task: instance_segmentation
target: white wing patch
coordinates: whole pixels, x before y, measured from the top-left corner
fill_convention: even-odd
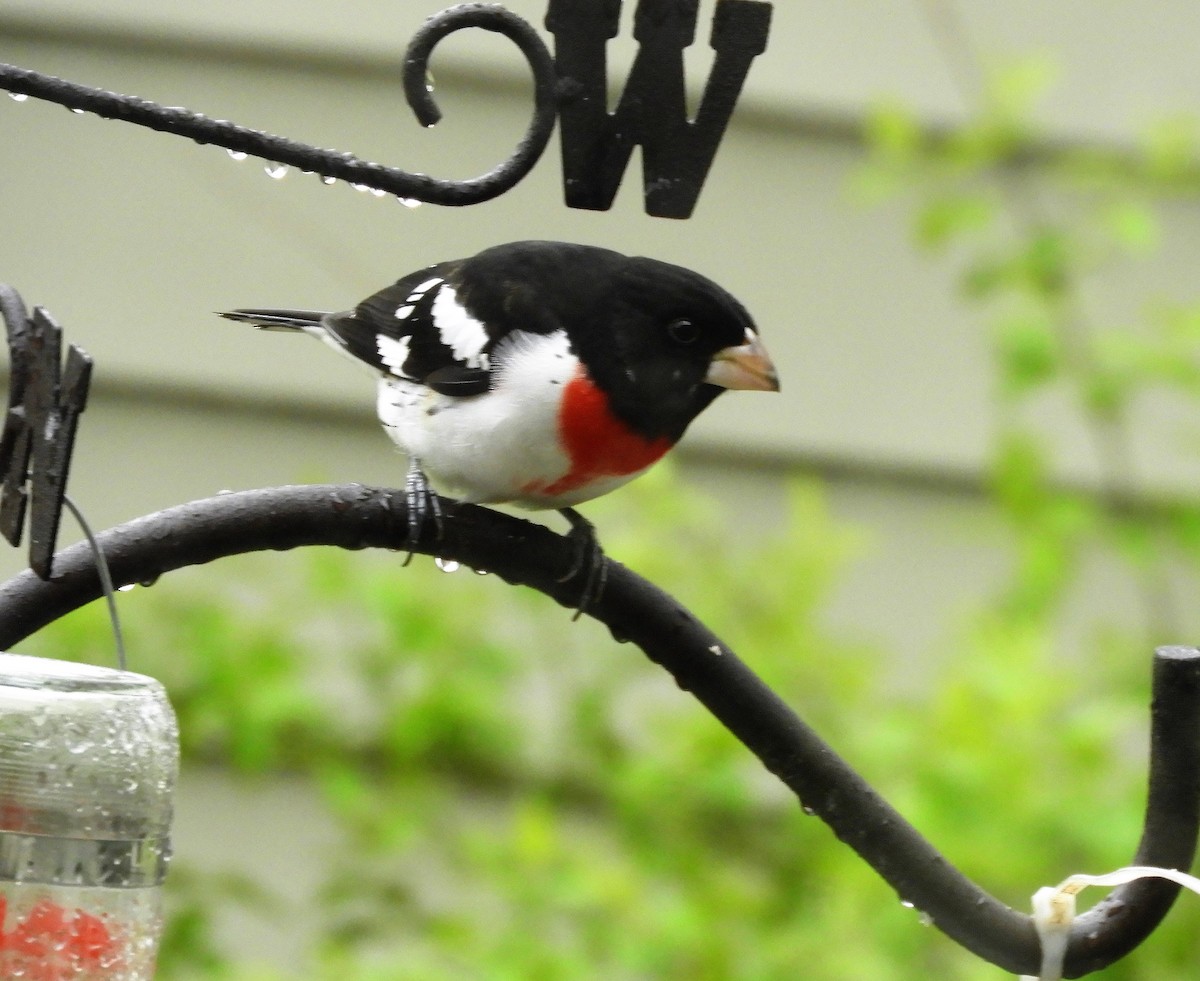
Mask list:
[[[451,351],[455,359],[465,363],[469,367],[485,367],[483,349],[489,340],[486,331],[480,322],[469,315],[465,309],[457,300],[455,290],[444,284],[434,299],[431,310],[433,323],[442,341]]]
[[[419,284],[409,293],[404,302],[395,312],[394,316],[398,319],[403,320],[410,316],[414,310],[416,304],[427,291],[442,282],[441,277],[432,277]]]
[[[440,277],[433,277],[424,281],[416,286],[409,295],[408,300],[414,302],[422,295],[435,285],[443,281]]]
[[[376,336],[376,346],[382,363],[397,374],[403,374],[403,366],[409,357],[411,337],[406,336],[396,339],[381,334]]]

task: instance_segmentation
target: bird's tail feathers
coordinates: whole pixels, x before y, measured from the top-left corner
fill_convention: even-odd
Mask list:
[[[259,329],[285,331],[310,331],[314,328],[319,327],[326,313],[318,311],[271,309],[240,309],[218,313],[222,317],[234,321],[248,323]]]

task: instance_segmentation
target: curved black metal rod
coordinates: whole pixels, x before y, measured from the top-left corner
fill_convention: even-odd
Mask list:
[[[1007,907],[958,872],[796,715],[719,639],[673,598],[619,564],[609,559],[604,593],[588,611],[618,637],[632,641],[698,699],[817,815],[943,932],[973,952],[1011,972],[1036,974],[1040,959],[1039,942],[1029,916]],[[408,532],[404,492],[332,485],[273,488],[219,496],[159,512],[98,535],[116,582],[148,581],[174,569],[240,553],[314,545],[405,549]],[[1188,869],[1200,829],[1200,650],[1164,647],[1155,659],[1150,786],[1145,828],[1136,863]],[[540,590],[567,607],[577,599],[580,582],[559,580],[575,565],[575,544],[543,527],[484,508],[445,501],[442,540],[421,542],[419,548]],[[1069,978],[1098,969],[1127,954],[1157,926],[1179,890],[1169,882],[1150,880],[1116,890],[1104,903],[1080,917],[1072,932],[1066,971]],[[59,617],[100,596],[101,588],[89,547],[82,543],[58,553],[55,579],[45,582],[27,571],[0,586],[0,650],[8,648]]]
[[[1161,647],[1156,653],[1152,685],[1150,762],[1148,798],[1143,831],[1132,865],[1189,870],[1195,858],[1197,845],[1197,817],[1200,812],[1200,774],[1196,770],[1200,739],[1200,651],[1190,647]],[[1117,888],[1078,919],[1073,927],[1066,965],[1066,977],[1078,977],[1101,969],[1122,957],[1150,935],[1175,900],[1179,887],[1159,889],[1144,878]]]
[[[465,206],[493,199],[518,184],[540,158],[554,129],[558,102],[558,82],[553,57],[537,32],[526,21],[497,5],[470,3],[452,7],[428,19],[412,40],[404,60],[403,81],[408,102],[422,125],[432,126],[441,118],[427,88],[428,61],[436,44],[450,33],[469,28],[482,28],[511,38],[528,61],[533,75],[535,106],[530,126],[512,156],[484,175],[462,180],[444,180],[391,168],[331,149],[323,149],[178,107],[169,107],[135,97],[97,89],[8,64],[0,64],[0,89],[56,103],[71,108],[173,134],[309,172],[390,193],[400,198],[448,206]]]

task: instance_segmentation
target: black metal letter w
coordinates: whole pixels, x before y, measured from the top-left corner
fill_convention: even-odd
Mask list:
[[[621,0],[551,0],[546,20],[547,29],[555,35],[555,58],[562,96],[559,114],[566,205],[576,208],[606,210],[611,206],[635,144],[642,147],[644,195],[647,214],[686,219],[692,212],[753,59],[765,50],[772,6],[757,0],[717,0],[710,43],[716,54],[695,119],[687,119],[683,51],[694,42],[699,0],[638,0],[633,33],[640,46],[615,112],[607,112],[606,42],[618,33]]]

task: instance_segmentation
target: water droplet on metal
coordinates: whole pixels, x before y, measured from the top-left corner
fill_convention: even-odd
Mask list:
[[[265,173],[272,179],[279,180],[285,177],[288,172],[288,165],[277,163],[268,163],[264,168]]]
[[[86,111],[84,109],[76,107],[70,107],[69,111],[74,114],[82,114]]]
[[[414,198],[398,197],[397,199],[402,206],[411,209],[415,209],[421,206],[422,202],[419,200]]]
[[[462,566],[458,561],[436,557],[435,564],[443,573],[452,573],[457,571]]]
[[[473,569],[474,573],[479,576],[485,576],[489,575],[489,571],[482,569]]]
[[[24,102],[28,100],[29,96],[25,93],[9,92],[8,94],[11,99],[16,102]]]
[[[244,150],[226,150],[225,152],[229,154],[229,160],[244,160],[250,155]]]
[[[117,592],[127,592],[131,591],[135,588],[136,584],[134,583],[128,583],[117,587]]]
[[[337,182],[337,179],[338,178],[326,175],[321,177],[322,183],[326,185],[331,185]]]

